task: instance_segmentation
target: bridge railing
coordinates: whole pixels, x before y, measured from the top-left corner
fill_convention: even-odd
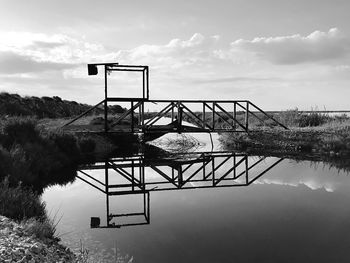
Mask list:
[[[288,130],[286,126],[264,111],[253,103],[247,100],[148,100],[128,98],[107,98],[86,111],[64,125],[64,127],[68,126],[89,113],[101,105],[105,105],[104,110],[104,131],[107,132],[135,133],[184,132],[249,132],[254,126],[280,127]],[[126,105],[127,110],[119,116],[113,117],[112,121],[107,119],[109,116],[108,103],[117,103]]]
[[[253,127],[257,125],[262,125],[272,127],[281,127],[288,130],[286,126],[251,102],[246,100],[224,101],[208,101],[186,100],[173,101],[171,100],[150,100],[146,101],[130,101],[130,106],[128,110],[109,125],[110,130],[129,122],[127,129],[130,132],[158,132],[162,131],[173,132],[247,132]],[[153,112],[146,109],[155,105],[161,104],[164,106]],[[166,117],[169,123],[163,122]]]

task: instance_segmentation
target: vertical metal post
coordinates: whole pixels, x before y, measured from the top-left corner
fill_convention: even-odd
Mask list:
[[[248,121],[249,111],[249,102],[246,102],[246,108],[245,123],[246,131],[248,131],[248,127],[249,119]]]
[[[144,171],[144,167],[143,163],[141,164],[140,165],[140,170],[141,176],[141,180],[140,180],[142,185],[141,186],[142,189],[145,190],[146,190],[145,175]]]
[[[148,190],[147,195],[147,213],[148,223],[150,223],[150,193]]]
[[[213,102],[212,107],[212,112],[213,110],[212,115],[212,128],[214,131],[215,127],[215,102]]]
[[[211,156],[212,160],[212,186],[215,186],[215,160],[214,156]]]
[[[108,104],[107,98],[108,100],[107,87],[107,65],[104,65],[104,76],[105,93],[104,110],[104,118],[105,120],[104,124],[104,128],[105,134],[108,130],[108,106],[107,102]]]
[[[237,178],[236,177],[236,156],[234,153],[233,160],[233,168],[234,166],[233,173],[233,179]]]
[[[138,115],[138,122],[137,123],[139,127],[141,124],[141,104],[138,108],[138,112],[139,110]]]
[[[132,162],[131,166],[132,170],[132,191],[134,191],[135,179],[135,170],[134,172],[135,166],[134,168],[135,164],[133,159],[131,162]]]
[[[144,125],[145,116],[144,113],[144,106],[145,102],[143,100],[141,105],[142,109],[142,124],[141,122],[143,128]]]
[[[141,167],[142,165],[139,159],[139,181],[140,183],[139,188],[143,189],[142,188],[143,182],[142,171]]]
[[[237,106],[236,102],[234,102],[233,117],[233,124],[234,130],[236,130],[236,126],[237,114]]]
[[[246,184],[248,185],[249,180],[248,169],[249,171],[248,166],[248,156],[245,156],[245,164],[246,178]]]
[[[182,166],[180,166],[178,172],[178,188],[181,188],[183,183],[183,179]]]
[[[134,108],[133,110],[134,106],[134,102],[132,100],[131,103],[131,131],[133,134],[134,130]]]
[[[150,67],[146,66],[146,71],[147,83],[146,81],[147,87],[146,85],[147,91],[146,90],[147,93],[147,101],[149,98],[149,68]]]
[[[205,158],[203,158],[203,180],[205,180],[206,169],[205,168]]]
[[[182,131],[182,108],[181,103],[179,100],[177,104],[178,106],[177,105],[178,109],[178,117],[177,121],[178,131],[180,134]]]
[[[147,220],[146,211],[146,192],[144,192],[143,195],[143,202],[144,210],[144,214],[146,217]]]
[[[106,216],[107,226],[109,226],[109,213],[110,215],[109,210],[109,190],[108,173],[108,162],[105,162],[105,184],[106,200],[106,214],[107,212]]]
[[[172,101],[171,103],[172,106],[171,111],[171,122],[175,121],[174,120],[174,105]]]
[[[203,108],[202,115],[203,113],[202,118],[202,127],[204,130],[206,125],[205,110],[205,102],[203,102]]]
[[[145,95],[146,81],[146,67],[143,71],[143,86],[142,84],[143,90],[142,88],[143,92],[142,90],[143,93],[142,94],[143,97],[141,98],[145,99]]]

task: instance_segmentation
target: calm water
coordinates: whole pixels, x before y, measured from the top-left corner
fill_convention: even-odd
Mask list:
[[[73,249],[78,249],[81,243],[89,249],[91,257],[104,262],[115,262],[116,253],[120,262],[350,262],[350,176],[345,172],[308,162],[296,162],[289,159],[249,157],[242,155],[225,155],[215,154],[211,157],[198,155],[179,159],[174,163],[148,163],[143,160],[145,167],[143,171],[145,183],[152,183],[145,188],[149,191],[149,210],[147,197],[136,193],[137,187],[127,195],[109,195],[108,214],[145,212],[146,216],[121,217],[110,221],[111,224],[136,224],[119,228],[90,228],[90,217],[100,217],[102,227],[107,225],[106,215],[107,211],[106,194],[79,179],[68,185],[51,187],[44,192],[43,197],[52,216],[62,217],[58,225],[58,230],[64,244]],[[183,159],[195,162],[184,173],[182,180],[189,181],[181,187],[176,183],[162,184],[158,183],[166,180],[156,169],[162,171],[171,178],[171,169],[175,170],[175,179],[180,165],[185,169],[191,162],[183,163]],[[105,169],[85,169],[86,173],[103,182],[105,178]],[[109,169],[109,184],[124,184],[126,179]],[[124,171],[133,172],[126,161],[115,160],[114,164],[123,166]],[[224,162],[215,172],[213,181],[210,171]],[[140,178],[140,168],[134,170],[135,178]],[[189,180],[188,175],[198,170],[198,174]],[[162,188],[173,188],[173,190],[156,191]],[[203,182],[203,175],[208,175],[208,181]],[[199,169],[207,162],[205,171]],[[248,177],[244,170],[250,166]],[[266,173],[260,174],[274,164]],[[235,161],[237,168],[232,170]],[[221,177],[229,171],[225,178]],[[199,162],[193,161],[202,158]]]

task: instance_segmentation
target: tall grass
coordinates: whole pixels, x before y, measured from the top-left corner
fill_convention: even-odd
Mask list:
[[[278,113],[275,117],[281,122],[290,127],[313,127],[320,126],[324,124],[332,121],[337,120],[337,117],[332,117],[325,113],[321,113],[316,111],[312,111],[311,113],[305,113],[301,111],[300,111],[296,108],[297,109],[288,110]]]
[[[7,177],[0,182],[0,214],[5,216],[19,221],[24,219],[33,217],[38,219],[45,217],[45,205],[40,199],[37,194],[33,192],[29,187],[25,187],[20,184],[14,187],[10,187],[9,181]]]
[[[57,227],[59,220],[55,222],[55,217],[54,219],[50,219],[47,215],[43,217],[38,219],[36,218],[32,218],[26,219],[21,222],[25,230],[28,234],[33,235],[38,238],[42,240],[55,238],[56,237]]]

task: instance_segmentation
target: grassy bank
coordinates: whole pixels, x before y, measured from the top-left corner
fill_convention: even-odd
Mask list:
[[[8,176],[10,186],[16,185],[20,182],[22,185],[31,187],[36,191],[40,193],[44,188],[52,184],[62,183],[66,183],[74,179],[76,167],[81,162],[90,158],[95,148],[95,142],[87,138],[79,138],[71,134],[68,134],[57,131],[45,131],[37,127],[36,119],[26,118],[14,117],[0,120],[0,180]]]
[[[25,228],[39,238],[53,238],[55,231],[54,223],[50,221],[45,210],[45,205],[40,199],[40,195],[45,187],[55,184],[64,184],[74,180],[77,164],[88,159],[94,151],[95,146],[94,142],[90,140],[82,138],[78,138],[73,135],[56,132],[47,132],[37,127],[36,120],[31,118],[14,117],[12,118],[1,119],[0,126],[0,214],[16,221],[25,224]]]
[[[296,111],[287,111],[278,116],[274,116],[284,123],[289,126],[289,130],[282,129],[277,127],[272,129],[264,126],[256,126],[248,133],[233,133],[221,135],[221,141],[226,149],[244,151],[253,154],[283,156],[299,159],[304,159],[329,162],[340,168],[350,168],[350,162],[348,161],[350,156],[350,119],[345,116],[331,116],[319,113],[303,114]]]

